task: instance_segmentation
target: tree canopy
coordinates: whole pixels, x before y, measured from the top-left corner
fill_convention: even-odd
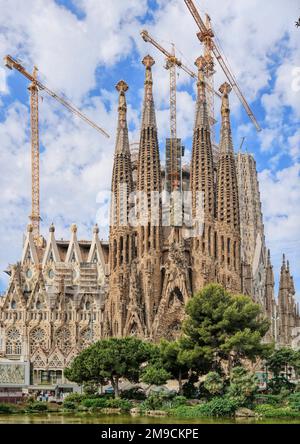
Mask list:
[[[262,340],[269,327],[269,323],[267,319],[263,318],[260,306],[252,301],[250,297],[242,295],[233,295],[226,291],[222,286],[215,284],[211,284],[204,288],[189,301],[186,307],[187,317],[183,325],[183,331],[186,337],[186,344],[194,358],[198,357],[210,361],[212,370],[219,367],[222,360],[227,360],[229,373],[232,365],[238,365],[243,357],[254,361],[258,357],[264,356],[266,352],[270,349],[270,345],[262,344]]]
[[[155,350],[155,346],[134,337],[129,337],[125,338],[112,338],[100,340],[86,349],[74,359],[69,368],[65,369],[65,376],[70,380],[80,384],[93,381],[102,384],[109,381],[114,389],[115,397],[119,397],[119,378],[125,378],[131,382],[138,382],[142,369],[142,365],[151,359]]]

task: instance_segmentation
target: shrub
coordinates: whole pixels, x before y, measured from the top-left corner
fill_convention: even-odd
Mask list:
[[[205,389],[206,389],[208,393],[214,396],[222,394],[224,387],[224,382],[221,376],[216,372],[211,372],[206,375],[205,380],[203,385]]]
[[[283,376],[276,376],[271,379],[268,383],[267,388],[272,394],[280,394],[282,390],[286,390],[290,393],[294,391],[295,387],[295,384],[291,383],[288,379]]]
[[[281,395],[264,394],[260,394],[255,397],[255,403],[258,405],[266,404],[274,406],[277,406],[281,404],[283,400]]]
[[[288,402],[291,408],[295,410],[300,412],[300,392],[298,392],[291,394],[288,398]]]
[[[122,391],[120,396],[121,396],[122,399],[135,400],[140,400],[142,401],[146,399],[146,395],[144,391],[139,387],[133,387],[133,388],[126,390]]]
[[[32,412],[44,412],[48,410],[48,406],[46,402],[33,402],[28,405],[28,410]]]
[[[129,400],[117,398],[106,399],[106,407],[111,408],[119,408],[124,411],[128,411],[132,408],[132,404]]]
[[[255,407],[255,412],[263,416],[268,417],[299,417],[299,413],[295,411],[294,411],[289,407],[281,407],[277,408],[270,404],[263,404]]]
[[[69,400],[65,400],[63,403],[63,408],[69,410],[75,410],[77,406],[78,405],[74,402]]]
[[[204,404],[199,405],[198,408],[202,413],[208,416],[232,416],[236,410],[240,405],[233,399],[227,396],[222,397],[215,397],[210,401]]]
[[[160,393],[154,392],[152,392],[147,398],[140,406],[142,410],[158,410],[170,408],[172,407],[172,401],[175,397],[174,394],[170,393],[158,392]]]
[[[185,406],[187,402],[187,401],[186,397],[182,396],[176,396],[172,399],[171,404],[171,408],[176,408],[181,406]]]
[[[86,397],[86,395],[84,395],[77,393],[71,393],[65,398],[64,403],[64,405],[66,401],[68,401],[73,402],[78,404],[83,401]]]
[[[176,408],[171,411],[172,415],[184,418],[214,417],[227,417],[232,416],[238,407],[237,403],[233,400],[225,396],[223,397],[218,397],[214,398],[210,401],[204,404],[200,404],[192,407],[186,406],[180,406]]]
[[[237,367],[232,370],[230,377],[230,384],[227,390],[230,399],[234,400],[241,406],[247,405],[252,402],[258,390],[258,385],[256,375],[247,371],[244,367]]]
[[[0,403],[0,414],[5,414],[14,413],[16,410],[15,406],[11,404],[7,403]]]
[[[107,403],[108,401],[109,400],[103,397],[98,397],[100,398],[91,398],[83,399],[82,403],[80,404],[87,408],[103,408],[108,407]]]

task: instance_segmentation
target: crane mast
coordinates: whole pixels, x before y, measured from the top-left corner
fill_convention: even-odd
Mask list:
[[[35,243],[39,246],[40,236],[40,176],[39,143],[39,90],[45,91],[49,95],[60,103],[66,108],[99,132],[107,137],[110,137],[108,133],[92,121],[74,106],[44,85],[37,78],[37,67],[35,66],[31,75],[17,60],[8,55],[4,57],[4,63],[7,68],[11,69],[15,69],[18,71],[31,82],[28,88],[30,92],[30,112],[31,134],[31,165],[32,187],[31,198],[32,196],[32,205],[30,218],[33,229],[33,235]]]
[[[30,92],[30,106],[31,114],[30,112],[31,124],[31,158],[32,184],[32,203],[30,219],[33,227],[33,236],[35,241],[38,241],[40,237],[40,186],[39,182],[40,172],[39,149],[39,112],[38,103],[39,99],[38,88],[36,82],[38,69],[34,66],[33,75],[33,80],[28,88]]]
[[[261,128],[255,116],[247,102],[243,94],[233,73],[225,61],[220,49],[214,39],[215,35],[211,27],[211,22],[208,14],[206,17],[206,24],[204,23],[193,1],[194,0],[184,0],[200,31],[197,35],[199,39],[204,45],[204,56],[207,57],[207,61],[213,63],[213,55],[215,57],[240,101],[246,111],[248,116],[255,126],[257,131],[261,131]],[[213,64],[209,69],[212,78],[214,73],[214,72]]]

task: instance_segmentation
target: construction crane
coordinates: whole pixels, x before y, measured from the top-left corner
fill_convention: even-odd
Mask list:
[[[197,25],[198,25],[200,31],[197,35],[199,39],[204,45],[204,55],[208,64],[208,70],[206,74],[206,79],[213,79],[214,69],[214,64],[213,55],[214,55],[235,92],[251,120],[256,127],[257,131],[261,131],[261,128],[256,118],[246,100],[243,94],[233,73],[226,62],[215,40],[215,35],[213,31],[212,32],[210,17],[206,14],[206,25],[203,21],[195,5],[193,0],[184,0]]]
[[[4,57],[4,63],[7,68],[17,70],[31,82],[29,86],[30,96],[31,129],[31,162],[32,184],[32,206],[30,218],[32,223],[34,240],[38,244],[40,237],[40,190],[39,151],[39,109],[38,105],[39,97],[39,90],[44,91],[60,103],[71,112],[79,117],[92,127],[108,138],[110,137],[107,132],[92,121],[75,107],[43,84],[37,79],[37,67],[35,66],[31,75],[21,64],[21,63],[9,55]]]

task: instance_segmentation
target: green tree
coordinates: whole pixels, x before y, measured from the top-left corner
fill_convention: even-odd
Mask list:
[[[183,324],[183,331],[191,348],[189,352],[192,356],[194,353],[194,362],[197,355],[200,361],[206,360],[210,362],[210,366],[212,370],[220,370],[220,365],[222,360],[226,360],[228,364],[228,373],[230,373],[232,366],[240,365],[241,360],[245,358],[255,361],[259,357],[264,356],[270,348],[270,346],[262,343],[262,339],[268,330],[269,326],[267,319],[263,318],[260,306],[252,301],[250,297],[242,295],[233,295],[226,291],[222,286],[215,284],[210,284],[193,297],[188,303],[186,307],[187,317]]]
[[[170,373],[172,377],[178,381],[179,389],[179,393],[182,394],[183,392],[182,379],[187,379],[189,375],[189,371],[192,365],[192,356],[188,353],[186,348],[184,342],[180,340],[170,342],[163,340],[160,344],[159,349],[160,353],[159,357],[161,362],[162,367]]]
[[[214,396],[221,395],[224,389],[224,381],[220,374],[216,372],[210,372],[206,375],[204,383],[204,387],[210,394]]]
[[[166,370],[162,367],[157,366],[159,365],[154,364],[150,364],[148,365],[147,365],[143,372],[141,376],[141,381],[147,384],[152,385],[161,385],[166,384],[167,380],[171,378],[171,374]]]
[[[281,372],[287,373],[287,366],[294,367],[298,368],[298,352],[295,352],[293,349],[284,347],[274,350],[272,354],[270,354],[266,360],[267,367],[273,374],[276,377],[280,376]]]
[[[125,338],[113,338],[100,340],[86,349],[76,357],[69,368],[65,369],[65,376],[70,380],[81,384],[95,382],[102,384],[109,380],[114,390],[115,398],[119,397],[119,382],[120,378],[125,378],[132,382],[138,382],[142,369],[142,364],[146,363],[153,357],[156,347],[139,339],[131,337]]]
[[[247,405],[253,401],[254,397],[258,390],[258,381],[255,374],[251,373],[246,369],[242,367],[236,367],[232,369],[230,377],[230,384],[227,391],[230,398],[237,402],[240,405]]]

